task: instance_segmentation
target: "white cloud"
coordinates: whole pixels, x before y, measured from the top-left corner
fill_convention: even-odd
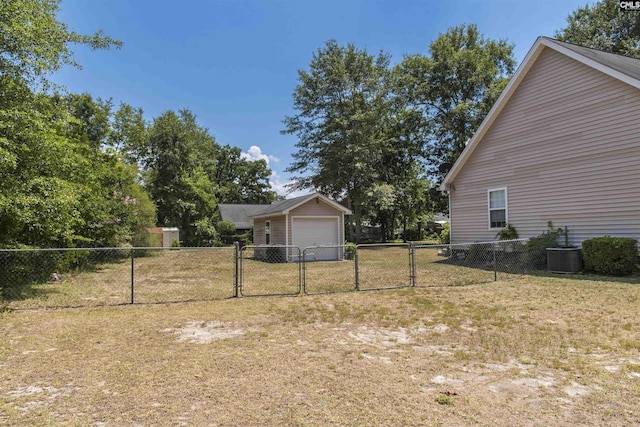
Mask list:
[[[288,194],[289,188],[286,186],[293,183],[293,181],[283,181],[283,178],[273,169],[269,181],[270,185],[273,191],[280,195],[285,196],[289,198],[307,194],[311,191],[308,190],[297,190]],[[241,153],[241,158],[250,161],[265,160],[268,167],[271,161],[275,163],[281,161],[276,156],[264,154],[259,146],[253,145],[247,151]]]
[[[276,156],[264,154],[259,146],[254,145],[249,148],[247,152],[242,152],[240,157],[248,161],[252,161],[263,160],[269,165],[270,161],[279,162],[279,160]]]
[[[283,182],[281,176],[277,172],[273,171],[269,180],[272,190],[276,192],[277,194],[285,196],[288,198],[296,197],[302,195],[308,194],[310,190],[297,190],[288,194],[289,188],[286,186],[294,182],[290,181]]]

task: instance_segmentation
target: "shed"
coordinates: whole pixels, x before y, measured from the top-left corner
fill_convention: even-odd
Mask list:
[[[249,221],[253,221],[253,241],[255,245],[286,246],[294,246],[299,247],[301,251],[308,247],[323,246],[341,246],[345,240],[344,233],[345,225],[344,216],[352,214],[350,210],[320,193],[313,193],[306,195],[274,202],[268,205],[226,205],[227,217],[235,216],[239,224]],[[307,251],[308,259],[323,260],[333,260],[342,259],[343,252],[342,248],[332,248],[313,252]],[[296,250],[288,250],[286,258],[290,260],[298,255]],[[228,210],[234,210],[232,215]]]
[[[173,246],[174,241],[180,242],[179,229],[175,227],[155,227],[147,229],[150,234],[158,237],[154,239],[156,244],[160,246],[160,241],[163,248],[169,248]]]
[[[165,248],[172,247],[175,241],[180,242],[179,229],[175,227],[162,227],[163,239],[163,247]]]

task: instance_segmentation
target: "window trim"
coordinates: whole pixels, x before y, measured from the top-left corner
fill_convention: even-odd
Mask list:
[[[508,191],[506,186],[504,187],[492,188],[487,190],[487,198],[488,230],[499,230],[504,227],[492,227],[491,222],[491,212],[495,210],[505,210],[505,225],[509,223],[508,204]],[[504,191],[504,200],[505,204],[504,208],[491,208],[491,200],[490,196],[492,192],[496,192],[498,191]]]
[[[269,245],[270,243],[271,245],[271,220],[266,220],[265,223],[265,244]]]

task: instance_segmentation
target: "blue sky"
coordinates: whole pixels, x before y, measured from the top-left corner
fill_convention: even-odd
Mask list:
[[[74,93],[87,93],[105,99],[111,98],[116,106],[121,102],[142,108],[148,121],[168,110],[190,109],[219,143],[240,147],[251,158],[265,158],[274,172],[271,181],[275,191],[284,192],[283,185],[291,179],[284,171],[291,162],[291,153],[295,151],[296,136],[280,135],[283,117],[294,114],[292,96],[297,81],[297,70],[307,68],[314,52],[330,39],[335,39],[341,44],[351,43],[372,53],[383,51],[391,55],[392,64],[401,61],[404,54],[427,53],[429,44],[450,27],[473,22],[485,37],[507,40],[515,45],[514,53],[519,64],[538,36],[553,36],[555,31],[565,26],[567,15],[592,0],[540,0],[536,1],[500,0],[437,1],[433,0],[328,0],[318,1],[296,0],[185,0],[181,2],[161,0],[63,0],[58,18],[73,31],[90,34],[101,28],[107,35],[125,42],[121,50],[92,51],[83,47],[74,47],[75,59],[83,66],[82,71],[67,66],[51,78]]]

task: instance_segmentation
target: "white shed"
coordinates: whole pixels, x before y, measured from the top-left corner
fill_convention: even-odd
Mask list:
[[[172,247],[174,241],[180,242],[179,233],[179,229],[175,227],[162,227],[162,240],[164,248],[168,248]]]

